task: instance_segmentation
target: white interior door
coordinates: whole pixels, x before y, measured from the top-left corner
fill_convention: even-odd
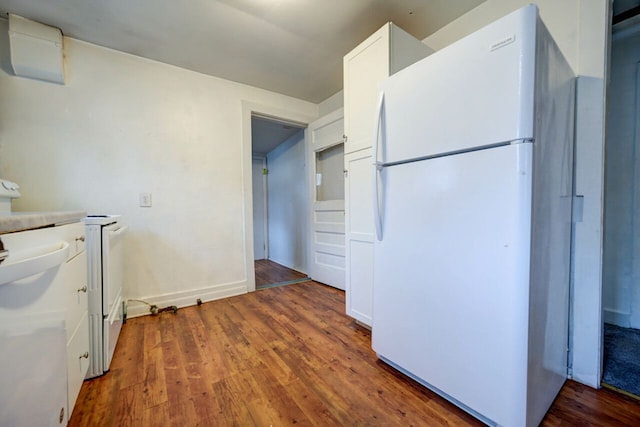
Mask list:
[[[266,158],[255,157],[252,159],[253,201],[253,215],[254,251],[254,260],[266,259],[268,257],[267,246],[267,214],[266,191],[266,176],[264,172],[266,168]]]
[[[340,289],[345,289],[345,234],[344,199],[344,177],[343,110],[340,109],[321,118],[309,125],[308,132],[308,161],[310,177],[310,223],[309,276],[315,280]]]

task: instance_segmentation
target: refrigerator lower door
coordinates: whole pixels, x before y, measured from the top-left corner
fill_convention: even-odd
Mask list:
[[[509,425],[524,425],[526,413],[527,344],[529,291],[532,143],[521,143],[383,168],[381,179],[381,194],[383,239],[375,242],[373,331],[372,346],[380,357],[490,424]]]

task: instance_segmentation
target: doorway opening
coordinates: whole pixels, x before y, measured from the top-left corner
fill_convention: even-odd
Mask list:
[[[640,182],[640,93],[640,0],[614,2],[614,14],[611,38],[610,80],[607,103],[607,121],[605,155],[605,207],[603,285],[604,329],[603,368],[602,385],[640,398]]]
[[[251,114],[251,133],[253,218],[254,266],[256,289],[296,283],[310,280],[306,273],[306,260],[307,232],[306,213],[309,199],[306,182],[305,147],[305,125],[282,119]]]

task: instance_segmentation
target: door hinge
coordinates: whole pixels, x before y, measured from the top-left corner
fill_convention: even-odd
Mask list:
[[[268,170],[267,168],[263,168],[263,175],[268,175]]]
[[[343,143],[347,143],[348,138],[346,134],[343,134],[342,139],[343,139]]]
[[[344,178],[348,178],[348,170],[345,169],[343,172],[344,172]]]

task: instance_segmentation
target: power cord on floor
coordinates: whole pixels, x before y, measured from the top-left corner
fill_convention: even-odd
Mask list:
[[[169,306],[162,308],[158,308],[158,306],[154,304],[148,303],[147,301],[136,299],[130,299],[127,301],[133,301],[142,303],[147,305],[151,314],[152,315],[156,315],[165,312],[171,312],[175,313],[178,311],[178,307],[174,305]]]

